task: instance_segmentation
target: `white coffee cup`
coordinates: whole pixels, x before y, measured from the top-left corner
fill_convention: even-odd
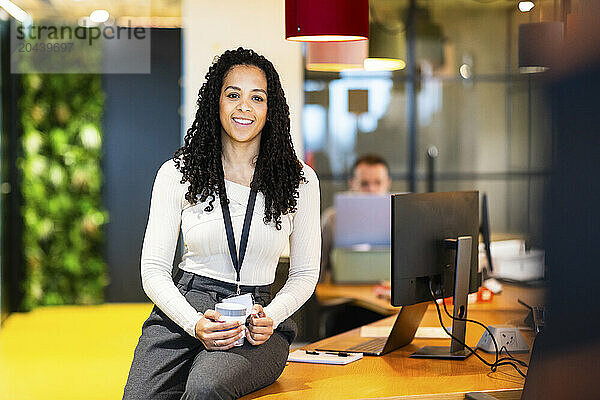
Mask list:
[[[214,310],[221,314],[221,318],[219,320],[223,322],[238,321],[245,329],[246,313],[247,313],[246,306],[236,303],[217,303]],[[234,346],[242,346],[244,343],[244,336],[243,336],[235,342]]]

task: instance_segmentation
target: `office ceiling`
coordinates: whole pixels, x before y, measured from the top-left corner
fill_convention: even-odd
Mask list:
[[[517,7],[519,0],[415,0],[418,6],[442,5],[446,7],[467,8],[489,7],[498,8]],[[380,6],[383,10],[387,9],[391,11],[399,8],[400,7],[407,7],[411,0],[370,0],[370,4],[371,6],[375,5],[379,10]],[[555,1],[553,0],[533,0],[537,2]]]
[[[119,17],[132,16],[137,17],[141,24],[146,20],[150,24],[158,26],[181,26],[181,0],[11,0],[36,19],[59,16],[66,18],[78,19],[90,15],[91,11],[98,9],[108,10],[110,14],[118,20]],[[519,0],[417,0],[418,6],[429,6],[442,5],[446,8],[472,8],[487,7],[504,9],[517,6]],[[370,0],[371,6],[376,8],[377,15],[393,18],[397,15],[398,10],[406,8],[410,0]],[[556,0],[537,0],[537,4]]]

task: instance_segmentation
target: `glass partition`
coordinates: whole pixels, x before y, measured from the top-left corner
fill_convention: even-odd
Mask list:
[[[551,145],[551,128],[542,93],[536,88],[539,75],[520,74],[518,67],[518,24],[530,21],[533,16],[520,13],[515,4],[503,2],[456,1],[417,1],[412,11],[415,22],[415,42],[415,118],[411,119],[408,110],[411,92],[407,88],[411,78],[406,69],[392,72],[305,72],[305,103],[303,115],[303,133],[307,158],[320,176],[323,209],[332,205],[335,192],[347,189],[347,178],[355,158],[366,153],[377,153],[390,163],[394,192],[407,191],[411,183],[410,156],[415,158],[414,184],[417,191],[426,191],[428,171],[427,151],[432,145],[437,148],[434,187],[436,191],[477,190],[488,194],[490,206],[490,222],[493,232],[522,234],[536,244],[541,238],[541,212],[539,206],[548,174]],[[406,23],[410,1],[371,1],[384,25],[394,19]],[[416,132],[416,145],[411,150],[408,135],[412,126]],[[352,97],[362,90],[368,98],[362,105]]]

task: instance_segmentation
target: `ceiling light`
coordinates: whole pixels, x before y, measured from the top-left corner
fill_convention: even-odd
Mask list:
[[[315,71],[338,72],[350,69],[362,69],[364,60],[368,57],[368,41],[362,41],[340,42],[308,42],[306,45],[306,69],[310,71]]]
[[[459,72],[462,78],[465,79],[470,79],[472,75],[471,74],[471,66],[467,64],[462,64],[459,69]]]
[[[24,23],[32,19],[30,15],[14,3],[8,0],[0,0],[0,6],[8,13],[20,22]]]
[[[287,40],[296,41],[322,42],[337,41],[353,41],[369,39],[369,5],[368,0],[285,0],[285,36]]]
[[[523,24],[519,25],[518,36],[518,62],[520,73],[533,73],[546,71],[551,65],[556,57],[563,39],[563,32],[564,26],[562,22],[552,21],[547,21],[543,22]]]
[[[519,10],[524,13],[529,11],[534,8],[535,4],[534,5],[533,1],[520,1],[518,5]]]
[[[519,67],[519,72],[523,74],[531,74],[544,72],[550,69],[548,68],[550,67],[540,66],[530,66],[526,67]]]
[[[368,71],[387,71],[400,70],[406,68],[406,62],[400,59],[384,58],[369,58],[364,61],[364,69]]]
[[[109,17],[109,15],[108,11],[100,9],[101,10],[94,10],[90,15],[90,19],[92,22],[101,23],[107,21]]]
[[[92,21],[89,16],[85,16],[87,17],[82,17],[78,19],[78,25],[80,26],[89,28],[98,26],[98,23]]]
[[[390,71],[404,69],[406,65],[405,61],[406,57],[406,42],[404,29],[390,29],[372,20],[370,27],[369,52],[369,58],[364,61],[364,69],[370,71]]]

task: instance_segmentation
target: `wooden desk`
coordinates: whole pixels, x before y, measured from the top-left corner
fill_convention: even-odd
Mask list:
[[[502,398],[519,398],[518,391],[523,387],[524,379],[509,366],[502,366],[494,373],[474,355],[464,361],[413,359],[408,355],[424,345],[438,345],[449,346],[450,339],[416,339],[410,344],[384,356],[368,357],[344,366],[292,363],[288,364],[280,378],[274,384],[243,398],[248,399],[337,399],[360,398],[400,398],[404,396],[427,395],[440,399],[462,399],[465,392],[491,390],[509,390]],[[493,303],[469,305],[468,316],[487,325],[520,323],[527,316],[527,309],[516,302],[517,297],[536,297],[543,293],[542,289],[523,289],[506,285],[502,295],[496,296]],[[473,324],[468,324],[466,340],[474,348],[485,329]],[[420,326],[438,327],[439,323],[435,306],[431,303]],[[353,297],[356,302],[366,300],[370,289],[352,287]],[[360,336],[360,329],[354,329],[333,338],[344,337],[350,343]],[[319,284],[321,293],[340,293],[343,287],[334,288]],[[392,326],[395,315],[376,322],[371,325]],[[332,337],[304,347],[310,349],[325,346]],[[521,331],[531,347],[534,337],[531,331]],[[490,362],[494,360],[494,355],[478,351],[480,355]],[[514,355],[524,361],[528,362],[529,354]],[[399,309],[385,306],[384,309],[394,312]],[[444,317],[444,324],[450,327],[451,321]]]
[[[408,356],[420,347],[426,345],[449,345],[449,339],[415,339],[411,344],[384,356],[376,357],[367,357],[345,366],[292,363],[287,365],[281,377],[273,384],[244,398],[251,399],[325,399],[372,398],[382,397],[466,392],[471,391],[521,389],[525,380],[509,366],[499,367],[497,372],[491,373],[489,368],[473,355],[464,361],[412,359]],[[526,311],[486,310],[473,310],[469,316],[486,324],[498,324],[526,318]],[[475,346],[484,329],[470,324],[467,330],[467,344]],[[422,326],[440,326],[432,304],[426,313]],[[360,335],[360,328],[341,334],[351,342]],[[393,316],[377,322],[372,325],[392,325]],[[326,345],[329,338],[305,347],[311,349]],[[493,361],[494,355],[479,352],[487,361]],[[524,332],[524,336],[531,345],[533,334]],[[516,357],[527,362],[530,354],[521,354]],[[450,324],[445,318],[444,323]]]
[[[318,283],[316,290],[317,299],[321,302],[326,303],[338,299],[340,301],[344,300],[358,306],[365,308],[383,315],[393,315],[399,311],[399,307],[393,307],[388,300],[376,297],[373,291],[374,285],[341,285],[329,283]]]
[[[394,315],[399,311],[400,307],[393,307],[387,299],[377,298],[373,292],[374,285],[341,285],[329,283],[319,283],[316,289],[316,293],[318,300],[323,302],[330,301],[334,299],[344,299],[355,305],[374,311],[383,315]],[[502,292],[494,296],[493,302],[489,303],[485,303],[469,304],[469,310],[481,309],[484,310],[492,309],[497,310],[520,310],[525,308],[516,301],[520,298],[529,304],[539,304],[543,303],[544,293],[545,289],[541,287],[532,288],[513,285],[508,284],[504,284]]]

